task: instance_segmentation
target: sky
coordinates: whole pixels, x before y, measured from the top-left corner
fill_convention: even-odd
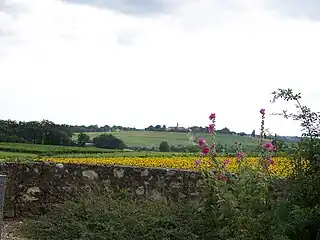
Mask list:
[[[29,120],[48,119],[56,123],[77,124],[119,125],[141,128],[157,124],[175,126],[178,122],[180,126],[206,125],[210,123],[208,117],[211,112],[215,112],[217,117],[217,129],[227,127],[234,131],[251,133],[253,129],[260,130],[260,108],[266,108],[266,127],[273,133],[284,135],[300,135],[299,123],[268,115],[283,109],[294,110],[293,104],[270,104],[271,92],[279,88],[291,88],[296,92],[301,92],[303,96],[302,102],[318,112],[320,104],[320,14],[320,1],[314,0],[108,0],[0,0],[0,119]]]

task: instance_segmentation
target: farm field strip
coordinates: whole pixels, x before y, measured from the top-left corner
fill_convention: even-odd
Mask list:
[[[0,142],[0,151],[9,152],[33,153],[35,154],[56,153],[64,154],[73,153],[102,153],[115,152],[118,150],[110,149],[104,149],[93,147],[86,147],[68,146],[48,145],[34,144],[14,143],[10,143]]]
[[[195,161],[197,158],[196,156],[192,156],[186,157],[187,156],[165,157],[157,157],[117,157],[109,158],[111,157],[97,158],[67,158],[55,158],[45,157],[40,159],[41,161],[59,163],[87,164],[92,165],[120,165],[142,167],[167,168],[171,168],[185,170],[196,170]],[[292,168],[289,159],[285,157],[274,157],[274,165],[270,165],[270,174],[277,176],[287,176],[291,174]],[[237,172],[238,168],[237,166],[235,157],[216,157],[220,161],[224,161],[229,158],[231,161],[227,168],[228,169],[233,172]],[[244,163],[244,164],[254,168],[258,166],[258,157],[248,157]]]
[[[141,131],[122,131],[118,132],[84,132],[91,137],[91,139],[101,134],[111,134],[120,139],[124,141],[128,146],[132,146],[136,147],[141,146],[147,146],[151,147],[153,146],[157,146],[163,141],[167,141],[171,145],[191,145],[192,143],[190,140],[191,135],[189,133],[169,132],[163,132]],[[232,145],[234,141],[242,142],[245,146],[255,146],[258,140],[245,136],[232,135],[224,134],[219,134],[219,132],[216,136],[216,141],[222,144]],[[209,142],[211,141],[211,137],[209,133],[197,133],[196,136],[205,138]],[[77,138],[78,133],[73,135],[73,139]]]
[[[0,159],[3,158],[13,158],[17,157],[22,158],[28,158],[32,157],[36,158],[38,156],[35,154],[28,153],[14,152],[10,152],[0,151]]]
[[[125,157],[142,157],[140,158],[149,157],[163,157],[167,158],[176,157],[191,157],[196,158],[199,156],[199,152],[192,153],[180,152],[156,152],[143,151],[139,152],[112,152],[108,153],[86,154],[63,154],[52,156],[55,158],[104,158]],[[229,153],[225,154],[220,153],[216,154],[220,157],[235,157],[236,153]],[[256,157],[260,156],[260,153],[256,152],[257,153],[253,152],[246,154],[246,156],[251,157]],[[275,154],[276,157],[288,157],[288,153],[280,152]]]

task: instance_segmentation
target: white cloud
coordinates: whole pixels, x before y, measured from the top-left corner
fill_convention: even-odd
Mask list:
[[[217,127],[228,127],[234,130],[251,132],[253,128],[259,129],[259,109],[264,106],[269,112],[281,109],[281,105],[272,105],[268,103],[271,98],[270,92],[277,88],[290,88],[303,93],[308,104],[316,109],[320,102],[320,74],[318,67],[320,52],[320,22],[288,17],[277,10],[268,6],[268,1],[248,1],[232,0],[224,1],[200,0],[196,1],[186,0],[165,1],[169,10],[162,14],[142,16],[128,15],[112,10],[54,0],[12,0],[3,4],[4,11],[0,13],[0,118],[8,118],[20,120],[40,120],[44,118],[60,123],[81,124],[116,124],[143,127],[151,124],[182,125],[207,125],[207,117],[211,111],[217,112]],[[297,125],[280,119],[268,118],[267,124],[271,131],[281,134],[297,134],[299,129]]]

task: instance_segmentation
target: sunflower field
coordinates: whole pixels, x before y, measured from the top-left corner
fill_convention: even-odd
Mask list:
[[[194,156],[161,156],[139,157],[133,156],[129,157],[127,156],[105,157],[58,157],[60,158],[52,157],[47,157],[41,158],[41,161],[47,162],[62,163],[84,164],[99,165],[118,165],[131,166],[142,167],[165,168],[169,168],[185,170],[197,170],[197,166],[195,164],[195,160],[198,158]],[[290,175],[292,171],[292,166],[291,166],[289,158],[285,157],[273,157],[274,164],[270,165],[269,168],[271,175],[284,177]],[[218,160],[222,162],[229,159],[231,163],[226,166],[229,170],[233,172],[237,172],[238,168],[235,157],[217,157]],[[242,164],[255,168],[258,164],[259,159],[256,157],[247,157]]]

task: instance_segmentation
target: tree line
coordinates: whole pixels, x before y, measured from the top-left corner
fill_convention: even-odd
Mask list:
[[[56,124],[53,122],[48,120],[38,121],[31,121],[27,122],[23,121],[18,122],[10,120],[0,120],[0,141],[17,142],[25,142],[45,144],[53,143],[54,144],[67,144],[69,143],[73,133],[100,132],[130,131],[140,131],[143,129],[138,129],[134,127],[125,127],[117,125],[112,126],[106,125],[102,126],[94,125],[84,126],[86,125],[78,125]],[[161,132],[165,131],[176,132],[185,132],[204,133],[208,132],[208,127],[197,126],[193,126],[189,128],[179,127],[166,127],[166,125],[151,125],[142,130],[151,131],[156,131]],[[226,127],[216,131],[217,133],[226,134],[236,134],[243,136],[250,135],[243,132],[237,133]],[[251,135],[255,136],[254,130]]]
[[[73,133],[70,126],[64,124],[60,125],[47,120],[39,121],[32,121],[28,122],[20,121],[20,122],[9,120],[0,120],[0,141],[3,142],[31,143],[35,144],[56,145],[72,145],[72,137]]]
[[[87,126],[83,125],[71,125],[69,126],[72,131],[73,132],[77,133],[86,132],[106,132],[125,131],[137,131],[140,129],[130,127],[126,127],[114,125],[115,126],[103,125],[105,126],[91,125]]]
[[[62,125],[53,123],[53,122],[46,120],[40,121],[42,122],[34,121],[27,122],[21,121],[20,122],[9,120],[0,120],[0,142],[28,143],[33,144],[53,145],[74,146],[84,146],[86,142],[89,142],[90,138],[89,136],[83,133],[79,133],[77,141],[73,141],[72,137],[74,132],[72,126],[67,125],[63,124]],[[126,147],[123,141],[110,134],[102,134],[92,139],[95,146],[103,148],[118,149],[122,149]]]
[[[208,126],[203,127],[201,126],[193,126],[188,128],[182,127],[177,127],[179,126],[173,127],[166,127],[166,125],[151,125],[144,129],[147,131],[164,132],[186,132],[203,133],[207,133],[209,130]],[[230,135],[234,134],[238,134],[237,133],[225,127],[219,130],[216,130],[217,133],[226,134],[230,134]],[[245,133],[242,134],[246,135]]]
[[[113,126],[111,127],[107,125],[99,127],[98,125],[80,126],[75,125],[57,124],[51,121],[46,120],[40,121],[32,121],[26,122],[24,121],[0,120],[0,142],[7,142],[26,143],[50,145],[79,146],[85,146],[86,143],[91,142],[97,147],[122,149],[126,147],[123,141],[110,134],[102,134],[91,140],[89,136],[85,132],[100,132],[102,133],[118,131],[136,131],[139,129],[119,126]],[[153,126],[151,125],[144,130],[151,131],[187,131],[197,133],[208,132],[208,127],[204,127],[194,126],[186,130],[184,127],[176,127],[172,129],[168,129],[165,125],[157,125]],[[235,132],[231,131],[227,128],[217,130],[217,133],[224,134],[236,134]],[[73,133],[80,133],[75,141],[72,139]],[[171,151],[183,151],[180,149],[171,149]],[[250,135],[254,135],[254,131],[253,133]]]
[[[109,126],[109,125],[100,126],[96,125],[78,125],[56,124],[53,122],[48,120],[36,121],[30,121],[28,122],[22,121],[4,120],[0,120],[0,132],[1,136],[0,141],[9,138],[10,141],[23,141],[30,142],[34,141],[37,143],[48,141],[52,138],[49,135],[53,133],[46,133],[54,130],[53,129],[60,131],[59,138],[61,133],[65,133],[64,139],[73,134],[71,133],[100,132],[130,131],[139,131],[143,130],[150,131],[154,131],[187,132],[195,132],[202,133],[208,132],[208,127],[197,126],[193,126],[189,128],[179,127],[168,127],[165,125],[151,125],[143,129],[138,129],[134,127],[126,127],[118,125]],[[218,133],[247,135],[244,133],[237,133],[225,127],[225,128],[216,131]],[[53,140],[53,142],[57,142],[57,140]],[[48,135],[47,138],[43,136]],[[5,137],[10,136],[12,137]]]
[[[101,126],[95,125],[91,125],[87,126],[83,125],[77,126],[79,125],[70,125],[70,129],[74,132],[79,133],[84,132],[82,133],[89,132],[105,132],[126,131],[139,131],[143,130],[147,131],[166,132],[166,131],[171,132],[193,132],[204,133],[208,132],[208,127],[197,126],[193,126],[189,128],[181,127],[167,127],[166,125],[162,125],[156,124],[158,125],[151,125],[143,129],[138,129],[134,127],[125,127],[117,125],[111,126],[107,125]],[[233,134],[237,134],[236,132],[232,131],[225,127],[226,128],[220,129],[222,130],[217,130],[217,133]],[[242,134],[246,135],[245,133]]]

